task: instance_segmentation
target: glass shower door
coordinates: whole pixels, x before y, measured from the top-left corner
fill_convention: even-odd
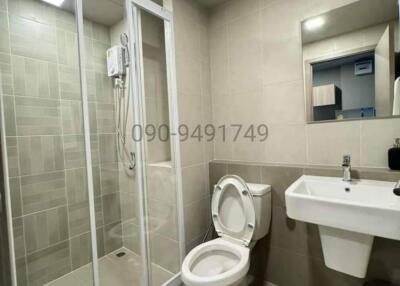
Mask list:
[[[181,182],[180,155],[178,131],[178,121],[173,34],[172,14],[169,10],[150,0],[128,0],[128,22],[131,27],[130,45],[135,47],[135,52],[131,56],[131,60],[135,65],[135,72],[130,76],[133,82],[132,91],[134,95],[134,122],[132,138],[135,143],[137,152],[137,169],[141,174],[138,186],[141,202],[141,209],[143,216],[141,223],[144,234],[142,251],[146,253],[147,282],[151,285],[161,285],[180,271],[181,257],[184,253],[183,217],[181,213]]]

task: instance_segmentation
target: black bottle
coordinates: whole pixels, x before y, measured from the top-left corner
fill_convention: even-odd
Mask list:
[[[388,154],[389,168],[392,170],[400,170],[400,138],[396,138],[395,141],[393,148],[389,149]]]

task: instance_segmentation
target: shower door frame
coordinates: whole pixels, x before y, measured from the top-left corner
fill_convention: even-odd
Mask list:
[[[131,47],[130,60],[131,65],[130,80],[133,84],[130,85],[130,91],[133,97],[133,105],[134,123],[145,127],[146,119],[144,80],[144,73],[141,24],[141,10],[145,11],[164,21],[164,28],[167,82],[169,119],[171,146],[171,166],[175,171],[175,182],[178,231],[179,255],[181,265],[185,255],[185,240],[181,167],[179,128],[178,101],[177,92],[174,35],[173,12],[150,0],[125,0],[126,15],[128,23],[129,37],[129,46]],[[136,150],[139,198],[141,250],[142,252],[143,276],[144,285],[151,285],[151,278],[150,273],[151,267],[149,235],[147,221],[145,218],[148,213],[147,202],[147,182],[146,139],[141,137],[140,131],[136,127],[133,134],[133,138],[141,138],[141,140],[135,142]]]

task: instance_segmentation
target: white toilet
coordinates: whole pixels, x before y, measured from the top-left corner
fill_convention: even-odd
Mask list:
[[[202,244],[194,248],[185,258],[182,265],[181,273],[184,284],[188,286],[217,286],[240,285],[245,278],[248,271],[250,263],[249,259],[250,253],[250,249],[255,245],[256,241],[263,237],[268,233],[271,219],[271,187],[267,185],[246,183],[243,179],[234,175],[226,175],[220,179],[214,189],[211,206],[212,217],[214,226],[219,238],[210,241]]]

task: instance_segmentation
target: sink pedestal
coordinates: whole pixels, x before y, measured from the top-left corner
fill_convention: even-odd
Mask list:
[[[343,230],[325,226],[319,225],[319,229],[322,245],[325,263],[327,267],[359,278],[365,278],[372,247],[374,236]]]

